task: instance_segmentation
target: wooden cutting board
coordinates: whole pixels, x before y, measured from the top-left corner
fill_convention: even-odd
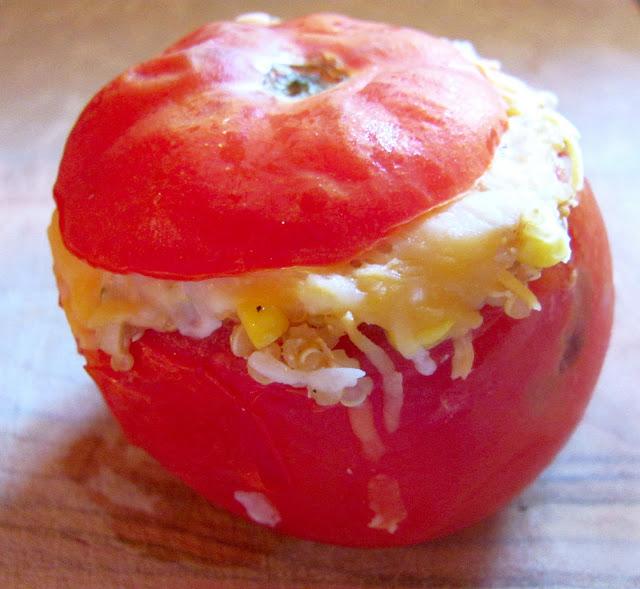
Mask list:
[[[276,1],[225,3],[171,0],[94,2],[4,0],[0,5],[0,319],[3,337],[0,343],[0,587],[156,588],[523,587],[640,587],[640,320],[640,266],[637,252],[640,247],[640,9],[632,0],[498,1],[334,1],[325,3]],[[231,517],[211,507],[167,473],[141,451],[128,445],[83,371],[56,300],[44,232],[52,209],[50,193],[65,136],[82,106],[96,89],[126,66],[152,54],[200,23],[254,10],[266,10],[286,17],[323,8],[422,28],[448,37],[473,39],[482,53],[501,59],[509,70],[560,95],[562,110],[583,130],[586,165],[610,230],[616,268],[617,316],[610,352],[596,394],[581,426],[553,465],[506,509],[482,524],[440,541],[403,549],[362,550],[325,546],[282,537]]]

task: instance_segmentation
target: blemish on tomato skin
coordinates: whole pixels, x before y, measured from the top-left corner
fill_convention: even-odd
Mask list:
[[[581,351],[584,345],[584,333],[581,325],[577,325],[567,338],[562,356],[560,360],[558,370],[560,374],[564,373],[567,370],[578,360]]]
[[[579,359],[586,342],[585,324],[592,315],[592,286],[588,274],[580,272],[577,268],[573,268],[569,275],[568,288],[572,291],[573,301],[571,314],[563,340],[563,350],[558,366],[558,373],[562,374],[572,367]]]

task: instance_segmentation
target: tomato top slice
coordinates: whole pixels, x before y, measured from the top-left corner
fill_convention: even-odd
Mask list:
[[[94,265],[119,273],[135,272],[151,276],[188,280],[296,265],[323,265],[345,260],[370,247],[396,227],[463,192],[485,171],[507,122],[504,104],[490,82],[447,41],[413,30],[354,20],[339,15],[319,14],[271,26],[241,22],[207,24],[157,57],[125,72],[100,91],[85,108],[68,139],[54,190],[64,242],[73,253]]]

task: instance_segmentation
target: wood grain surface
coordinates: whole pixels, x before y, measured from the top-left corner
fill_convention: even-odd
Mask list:
[[[467,1],[233,2],[163,0],[85,2],[0,0],[0,323],[4,337],[0,341],[0,588],[165,588],[556,587],[640,587],[640,306],[640,198],[640,9],[630,0]],[[130,63],[146,58],[202,22],[262,9],[288,17],[320,8],[415,26],[452,37],[473,39],[482,53],[501,59],[509,70],[560,95],[562,109],[583,131],[586,165],[610,230],[615,262],[617,294],[616,322],[610,351],[596,394],[579,429],[553,465],[513,503],[489,521],[446,539],[405,549],[361,550],[325,546],[274,535],[214,509],[161,469],[149,456],[127,444],[83,370],[56,299],[44,233],[52,208],[50,193],[65,136],[83,104],[101,85]]]

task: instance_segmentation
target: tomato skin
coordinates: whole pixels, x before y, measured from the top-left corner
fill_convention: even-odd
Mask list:
[[[513,320],[495,310],[485,313],[485,322],[474,336],[475,365],[467,380],[450,380],[449,345],[441,345],[433,354],[441,365],[433,376],[424,377],[392,350],[378,329],[368,327],[368,333],[389,351],[404,378],[405,397],[398,431],[391,434],[384,430],[381,384],[374,368],[348,342],[343,344],[376,380],[372,400],[376,426],[386,450],[377,461],[367,456],[351,428],[346,407],[321,408],[295,389],[276,384],[261,386],[247,375],[245,362],[228,351],[228,324],[203,341],[149,331],[131,347],[136,362],[131,372],[113,372],[106,354],[86,351],[87,368],[132,443],[140,445],[211,502],[246,518],[245,510],[234,498],[235,490],[262,492],[279,510],[282,520],[274,529],[297,536],[330,543],[360,546],[385,546],[411,544],[443,535],[487,517],[516,494],[548,464],[577,425],[594,388],[606,350],[612,321],[613,299],[610,255],[604,226],[591,191],[587,187],[569,218],[573,255],[570,263],[550,268],[532,285],[543,307],[523,320]],[[371,489],[377,486],[399,514],[407,513],[394,534],[367,526],[373,520]],[[393,504],[398,490],[402,505]]]
[[[365,22],[334,15],[314,15],[270,27],[238,23],[211,23],[187,37],[156,58],[128,70],[101,90],[85,108],[68,139],[54,190],[64,243],[71,252],[93,265],[119,273],[134,272],[156,277],[188,280],[296,265],[324,265],[348,259],[375,244],[395,227],[462,193],[486,170],[506,124],[505,106],[492,85],[449,42],[412,30]],[[320,59],[336,59],[349,77],[319,94],[294,100],[277,96],[266,84],[271,66],[313,63]]]

